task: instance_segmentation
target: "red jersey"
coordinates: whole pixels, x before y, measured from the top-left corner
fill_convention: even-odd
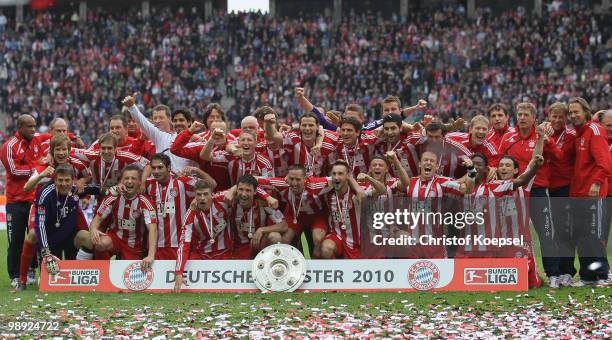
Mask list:
[[[78,179],[92,176],[91,170],[82,162],[78,159],[73,157],[69,157],[68,164],[71,165],[75,172],[75,176],[74,179]],[[30,179],[37,176],[45,170],[49,165],[49,164],[39,162],[33,169]],[[40,180],[38,186],[40,186],[52,180],[52,178],[47,177]],[[54,167],[58,167],[55,164]]]
[[[576,158],[574,170],[574,176],[570,185],[570,197],[587,197],[592,183],[600,183],[600,189],[599,197],[605,197],[608,192],[608,179],[610,172],[610,154],[605,129],[597,123],[589,120],[585,125],[576,129],[576,139],[575,143],[576,147]]]
[[[156,152],[155,146],[152,141],[148,139],[143,135],[141,130],[138,127],[136,133],[129,133],[129,137],[134,138],[136,141],[132,148],[132,152],[137,155],[140,155],[150,160]]]
[[[331,153],[335,151],[335,146],[337,142],[338,138],[335,134],[325,130],[324,138],[319,155],[313,157],[311,153],[311,148],[303,143],[300,132],[298,131],[292,131],[283,136],[283,148],[288,158],[288,165],[301,164],[306,168],[307,177],[313,176],[320,177],[324,175],[324,165],[327,158]]]
[[[323,196],[328,213],[329,211],[328,224],[329,228],[328,233],[334,235],[344,242],[347,247],[351,249],[360,249],[361,221],[361,207],[358,203],[355,195],[350,188],[342,195],[338,195],[335,190],[328,191]]]
[[[128,152],[121,151],[117,151],[114,158],[111,162],[106,162],[100,155],[99,151],[95,151],[79,149],[74,149],[73,152],[75,157],[87,164],[91,171],[93,176],[94,182],[103,187],[107,186],[108,187],[116,185],[119,181],[122,169],[129,164],[139,164],[143,169],[150,162],[142,156],[138,156]]]
[[[145,186],[145,192],[155,202],[158,224],[158,248],[174,247],[178,247],[179,241],[186,212],[192,199],[195,195],[194,186],[197,179],[190,177],[180,177],[176,178],[171,176],[167,184],[162,184],[152,178],[147,179]]]
[[[46,155],[49,151],[50,143],[50,139],[54,136],[51,134],[47,133],[45,134],[40,134],[39,133],[38,138],[40,142],[40,151],[41,155]],[[74,141],[75,135],[69,132],[67,132],[66,136],[70,139],[71,143],[71,147],[75,149],[76,145]]]
[[[472,153],[469,149],[462,144],[450,139],[444,138],[440,144],[436,146],[429,142],[427,138],[419,133],[414,133],[414,137],[407,140],[411,143],[415,143],[416,148],[419,156],[431,147],[431,150],[437,150],[438,164],[436,168],[436,173],[441,176],[455,178],[459,178],[466,174],[466,170],[462,165],[464,159],[471,157]],[[418,165],[417,167],[417,171],[413,176],[418,176]]]
[[[284,178],[280,178],[258,178],[258,185],[267,189],[274,189],[278,191],[282,202],[286,204],[286,211],[291,211],[294,218],[298,219],[300,214],[313,215],[320,213],[322,206],[318,198],[322,191],[327,187],[328,181],[326,178],[316,177],[307,177],[305,183],[305,187],[301,195],[297,196],[292,191]]]
[[[460,252],[464,252],[468,255],[477,256],[486,251],[485,257],[508,256],[517,254],[509,254],[507,250],[514,249],[519,252],[516,246],[501,248],[497,246],[487,246],[483,244],[474,244],[475,237],[479,236],[483,238],[517,238],[523,237],[526,244],[521,247],[527,251],[521,251],[521,257],[532,252],[528,244],[531,240],[529,226],[530,213],[528,203],[529,192],[533,181],[533,177],[527,186],[515,188],[512,180],[497,180],[482,184],[469,197],[465,197],[464,202],[465,209],[473,212],[482,214],[485,223],[468,224],[462,232],[464,237],[468,235],[473,237],[470,242],[460,248]]]
[[[224,197],[221,192],[213,196],[211,208],[207,211],[194,211],[190,209],[187,210],[183,228],[180,239],[175,271],[181,275],[184,271],[185,265],[192,252],[194,252],[205,257],[232,250],[232,235],[227,207],[223,201]]]
[[[245,174],[250,174],[255,176],[268,177],[274,177],[274,170],[271,162],[269,158],[257,152],[252,160],[248,161],[243,160],[241,157],[237,157],[225,151],[218,151],[213,153],[211,163],[225,167],[227,172],[229,169],[230,181],[233,186],[241,176]]]
[[[139,194],[128,200],[124,195],[116,196],[107,196],[102,202],[96,214],[103,220],[112,215],[111,225],[108,231],[114,232],[117,237],[125,242],[129,247],[138,250],[143,249],[143,240],[146,228],[146,224],[157,224],[155,208],[150,199],[146,195]]]
[[[421,134],[411,134],[409,135],[401,134],[398,141],[392,144],[384,139],[379,138],[376,143],[375,148],[375,153],[379,155],[384,156],[389,151],[395,151],[399,160],[409,177],[416,176],[418,172],[419,155],[416,146],[421,139]],[[399,172],[392,163],[389,169],[390,174],[395,177],[399,177]]]
[[[388,212],[394,210],[395,203],[394,197],[403,195],[404,188],[402,187],[401,182],[398,178],[391,177],[386,180],[385,186],[387,191],[383,194],[378,196],[374,208],[375,210]],[[359,182],[359,184],[365,192],[368,197],[372,196],[375,190],[373,186],[368,182]]]
[[[544,160],[549,163],[551,169],[550,176],[550,188],[554,189],[566,186],[569,186],[574,173],[575,151],[575,145],[576,133],[575,131],[566,127],[556,132],[553,135],[549,137],[555,143],[562,153],[562,157],[558,159],[554,158]]]
[[[128,136],[123,143],[117,145],[116,150],[121,151],[129,152],[141,156],[141,154],[136,153],[143,150],[140,146],[140,141],[134,138]],[[98,139],[92,143],[92,144],[88,150],[95,151],[99,151],[100,147]]]
[[[491,128],[487,134],[485,138],[488,141],[493,144],[496,149],[498,149],[501,144],[503,137],[506,133],[512,133],[516,132],[515,127],[510,127],[507,123],[504,128],[500,130],[496,130],[495,128]]]
[[[265,135],[265,131],[262,129],[258,129],[257,134],[257,143],[266,142]],[[231,130],[230,130],[229,134],[233,135],[236,139],[238,139],[240,135],[241,131],[241,129],[233,129]]]
[[[531,160],[538,138],[533,126],[529,134],[525,137],[521,136],[520,132],[510,133],[504,137],[499,149],[499,154],[512,156],[519,164],[519,173],[523,173]],[[550,162],[544,162],[544,164],[537,169],[534,185],[535,188],[549,188],[550,184],[550,170],[551,172]],[[557,146],[552,139],[548,139],[544,144],[543,153],[545,160],[560,159],[563,157],[562,151]]]
[[[436,176],[428,181],[422,181],[420,177],[411,177],[407,191],[407,195],[412,204],[412,211],[428,213],[444,212],[444,197],[450,195],[463,196],[463,193],[459,190],[462,184],[448,177]],[[443,234],[442,225],[433,220],[425,220],[425,223],[417,223],[416,227],[412,229],[412,237],[417,239],[422,235],[430,235],[434,237],[442,237]]]
[[[256,145],[256,151],[261,154],[266,156],[272,163],[275,175],[283,177],[287,175],[288,171],[289,163],[289,159],[288,155],[282,147],[276,147],[270,143],[266,141],[260,142]]]
[[[336,143],[336,151],[330,155],[330,163],[332,163],[339,159],[341,159],[347,162],[349,166],[349,173],[355,177],[360,173],[367,173],[368,171],[370,161],[373,154],[377,138],[375,135],[361,134],[355,146],[348,146],[339,139]]]
[[[608,197],[612,197],[612,170],[609,170],[608,185]],[[611,143],[609,147],[610,159],[610,168],[608,169],[612,169],[612,145]]]
[[[23,189],[31,174],[33,165],[43,156],[40,151],[39,140],[35,136],[31,141],[27,141],[17,132],[14,136],[8,139],[2,146],[0,153],[0,159],[6,170],[6,191],[7,203],[26,202],[33,202],[35,197],[35,190],[25,194]]]
[[[284,216],[279,210],[268,207],[259,200],[255,198],[252,205],[249,209],[243,209],[241,205],[236,203],[231,209],[232,221],[236,231],[236,235],[235,240],[238,245],[249,244],[252,236],[258,228],[264,227],[270,225],[280,223],[284,220]]]
[[[457,132],[446,134],[447,139],[457,142],[461,144],[472,153],[480,153],[484,154],[487,158],[489,165],[493,167],[496,167],[498,163],[500,155],[497,150],[496,146],[492,143],[485,139],[482,145],[472,145],[471,140],[471,133]]]
[[[175,138],[170,147],[170,152],[178,156],[197,162],[200,168],[214,178],[217,183],[216,191],[229,189],[231,187],[230,178],[226,165],[222,163],[208,162],[204,161],[200,156],[201,151],[205,146],[207,140],[210,139],[211,133],[208,131],[203,134],[204,142],[189,142],[193,136],[189,130],[184,130]],[[224,151],[228,143],[232,142],[235,138],[231,135],[227,135],[225,141],[221,144],[214,144],[212,149],[213,153],[220,151]]]

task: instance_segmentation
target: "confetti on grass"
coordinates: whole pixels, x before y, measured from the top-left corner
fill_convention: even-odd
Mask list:
[[[376,304],[367,301],[367,296],[362,302],[351,305],[341,304],[327,304],[328,298],[322,298],[318,304],[309,304],[294,298],[279,297],[274,301],[263,301],[256,298],[242,300],[250,302],[208,303],[168,307],[136,306],[129,309],[122,307],[87,307],[79,301],[47,304],[41,298],[35,301],[41,305],[34,314],[31,310],[21,312],[10,319],[19,322],[37,321],[46,316],[46,320],[58,320],[60,326],[58,330],[9,331],[4,323],[0,328],[0,338],[27,337],[65,337],[123,339],[156,338],[200,338],[325,337],[376,338],[383,337],[516,338],[566,338],[570,335],[576,338],[612,338],[612,313],[609,306],[595,307],[591,299],[602,299],[606,296],[598,294],[580,302],[570,295],[562,298],[546,294],[544,300],[557,298],[554,305],[547,305],[526,294],[502,299],[496,296],[470,304],[452,304],[441,298],[433,296],[438,302],[419,307],[410,302],[410,295],[406,295],[406,300],[391,300]],[[6,320],[6,315],[0,313],[0,320]],[[502,307],[504,299],[510,306]]]

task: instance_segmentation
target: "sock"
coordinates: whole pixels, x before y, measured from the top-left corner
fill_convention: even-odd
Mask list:
[[[536,268],[535,260],[533,256],[529,256],[528,259],[528,282],[529,288],[537,288],[541,287],[542,283],[542,282],[537,273]]]
[[[31,264],[32,260],[36,254],[36,243],[31,243],[25,240],[23,244],[20,260],[19,282],[26,285],[27,279],[27,274]]]
[[[76,260],[93,260],[93,254],[91,251],[80,248],[76,256]]]

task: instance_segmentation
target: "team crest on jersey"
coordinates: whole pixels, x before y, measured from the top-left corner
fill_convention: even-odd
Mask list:
[[[408,273],[408,281],[411,286],[417,290],[423,290],[421,291],[429,290],[433,288],[438,284],[440,277],[440,271],[438,267],[432,262],[427,260],[422,260],[415,263],[409,268]]]
[[[131,211],[131,214],[130,214],[132,218],[136,219],[140,217],[141,216],[141,212],[137,210]]]
[[[584,147],[585,141],[583,137],[581,137],[580,140],[580,146],[583,147]]]
[[[534,148],[535,146],[535,142],[534,140],[530,140],[528,146],[529,144],[529,148]]]
[[[172,188],[169,192],[168,195],[171,197],[176,197],[178,196],[178,192],[176,188]]]
[[[123,280],[125,287],[133,291],[141,291],[149,287],[153,281],[153,270],[143,271],[141,269],[141,261],[130,264],[125,270],[123,276]]]

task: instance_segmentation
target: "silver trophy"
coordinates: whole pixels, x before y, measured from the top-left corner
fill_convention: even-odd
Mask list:
[[[305,279],[306,267],[306,262],[302,253],[292,245],[280,244],[271,245],[259,252],[252,264],[252,270],[255,283],[262,292],[292,292],[299,288]]]

